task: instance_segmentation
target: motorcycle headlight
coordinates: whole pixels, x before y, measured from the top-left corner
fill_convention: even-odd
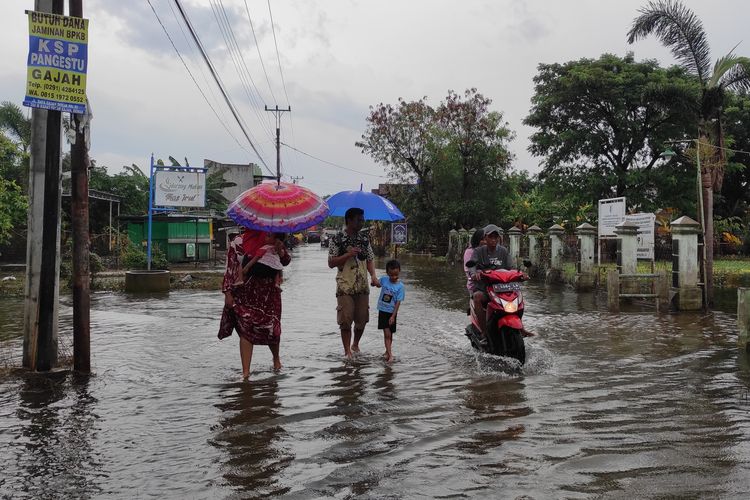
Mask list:
[[[509,301],[502,301],[503,308],[506,313],[514,313],[518,311],[518,298],[513,299],[515,300]]]

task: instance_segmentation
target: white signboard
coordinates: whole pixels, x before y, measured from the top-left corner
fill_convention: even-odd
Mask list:
[[[651,213],[638,213],[625,216],[626,220],[635,224],[638,226],[637,243],[637,259],[650,260],[654,260],[654,246],[655,242],[654,238],[655,228],[655,214]]]
[[[626,211],[626,201],[625,197],[618,197],[620,198],[604,199],[598,201],[598,232],[599,238],[606,237],[616,237],[614,232],[615,226],[624,220]]]
[[[154,186],[154,206],[199,207],[205,207],[206,172],[200,171],[157,170],[154,175],[155,179]]]

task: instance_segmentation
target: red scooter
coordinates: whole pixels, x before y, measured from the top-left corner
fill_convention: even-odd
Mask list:
[[[486,310],[476,311],[473,300],[470,300],[470,309],[471,323],[466,328],[465,334],[469,339],[473,347],[481,351],[495,355],[515,358],[523,365],[525,361],[524,327],[521,319],[524,312],[524,303],[520,283],[529,277],[519,270],[480,270],[481,283],[485,286],[489,299]],[[481,342],[481,332],[477,318],[477,314],[486,314],[486,342]],[[473,267],[470,261],[467,266]]]

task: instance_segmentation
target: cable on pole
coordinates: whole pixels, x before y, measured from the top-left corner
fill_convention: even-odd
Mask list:
[[[223,84],[210,60],[210,59],[201,42],[179,0],[174,0],[175,4],[183,19],[192,37],[220,90],[224,99],[248,142],[265,168],[273,175],[273,173],[263,158],[258,151],[243,123],[235,107],[225,89]]]

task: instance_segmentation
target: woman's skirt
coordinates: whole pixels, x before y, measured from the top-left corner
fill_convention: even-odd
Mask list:
[[[253,344],[266,345],[274,345],[279,343],[281,334],[280,320],[281,316],[281,291],[273,278],[262,278],[251,276],[245,283],[233,286],[231,292],[234,298],[234,303],[232,307],[225,306],[222,315],[220,329],[218,335],[220,339],[231,336],[232,330],[236,329],[239,335]]]

